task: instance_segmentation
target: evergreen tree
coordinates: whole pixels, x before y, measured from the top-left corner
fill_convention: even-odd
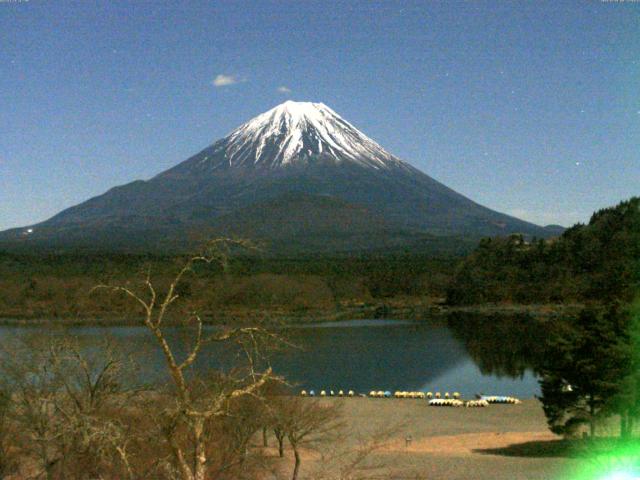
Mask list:
[[[460,263],[447,290],[447,301],[453,304],[469,304],[491,302],[541,303],[598,302],[603,305],[618,302],[631,302],[640,287],[640,197],[634,197],[615,206],[594,213],[588,225],[577,224],[567,230],[557,239],[528,242],[519,235],[483,240],[473,252]]]
[[[623,312],[626,323],[626,331],[620,346],[620,352],[627,358],[626,368],[620,382],[620,388],[618,394],[613,397],[608,405],[611,411],[620,415],[620,433],[621,437],[627,438],[633,435],[635,421],[640,415],[640,298],[634,304]]]
[[[559,331],[549,340],[549,352],[540,370],[541,378],[540,382],[542,394],[540,398],[550,429],[557,434],[571,434],[577,425],[588,424],[591,437],[595,436],[597,419],[612,413],[610,401],[614,398],[621,398],[625,377],[631,370],[625,331],[626,326],[622,315],[614,308],[606,310],[599,307],[591,307],[584,310],[576,320]]]

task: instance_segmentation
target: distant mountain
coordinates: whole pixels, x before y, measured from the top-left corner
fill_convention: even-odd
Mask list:
[[[37,246],[131,250],[189,248],[207,237],[223,234],[241,235],[277,244],[281,250],[295,244],[297,249],[349,251],[411,244],[440,236],[478,237],[522,233],[529,236],[547,237],[558,234],[558,228],[544,228],[486,208],[459,194],[386,151],[324,104],[288,101],[256,117],[194,156],[146,181],[137,181],[114,188],[101,195],[63,211],[43,223],[0,233],[0,245]]]

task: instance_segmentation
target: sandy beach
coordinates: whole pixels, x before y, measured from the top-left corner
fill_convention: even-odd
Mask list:
[[[568,478],[569,472],[576,468],[581,460],[570,458],[563,452],[561,439],[548,430],[540,403],[534,399],[528,399],[517,405],[494,405],[484,408],[429,407],[425,400],[352,398],[354,399],[323,399],[327,402],[342,402],[347,433],[335,441],[333,447],[342,452],[357,448],[365,438],[371,441],[379,434],[381,444],[365,463],[371,467],[363,478],[475,480],[550,480]],[[321,454],[307,449],[301,472],[303,479],[339,478],[329,470],[339,470],[342,464],[333,461],[330,453]],[[288,459],[280,463],[282,478],[286,478],[291,463]]]

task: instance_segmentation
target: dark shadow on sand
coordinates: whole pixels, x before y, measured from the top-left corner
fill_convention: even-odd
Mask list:
[[[580,442],[575,440],[562,440],[534,441],[515,444],[500,448],[480,449],[473,449],[474,453],[489,455],[495,455],[513,457],[542,458],[574,458],[582,456]]]
[[[543,458],[591,458],[612,456],[617,457],[626,457],[631,456],[637,459],[640,448],[640,437],[627,440],[616,437],[599,437],[594,439],[563,439],[543,441],[535,441],[513,444],[503,448],[483,449],[474,449],[473,452],[481,454],[514,457]]]

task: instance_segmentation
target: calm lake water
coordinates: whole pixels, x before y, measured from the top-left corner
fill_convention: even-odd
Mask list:
[[[371,390],[392,390],[459,392],[468,397],[476,393],[510,395],[526,398],[539,393],[536,377],[520,353],[529,351],[528,345],[514,345],[520,341],[510,338],[504,329],[516,330],[521,337],[530,340],[530,335],[513,323],[472,322],[436,324],[381,320],[360,320],[288,327],[279,332],[299,348],[273,353],[270,360],[275,372],[284,376],[299,389],[353,390],[366,393]],[[76,327],[68,332],[89,341],[108,336],[120,347],[138,358],[140,366],[139,376],[147,381],[164,381],[163,359],[146,329],[142,327]],[[238,353],[237,349],[216,345],[203,351],[197,369],[228,368],[235,363]],[[45,330],[41,328],[0,327],[0,336],[6,339],[14,335],[41,334]],[[185,352],[188,336],[185,331],[171,330],[171,342],[180,351]]]

